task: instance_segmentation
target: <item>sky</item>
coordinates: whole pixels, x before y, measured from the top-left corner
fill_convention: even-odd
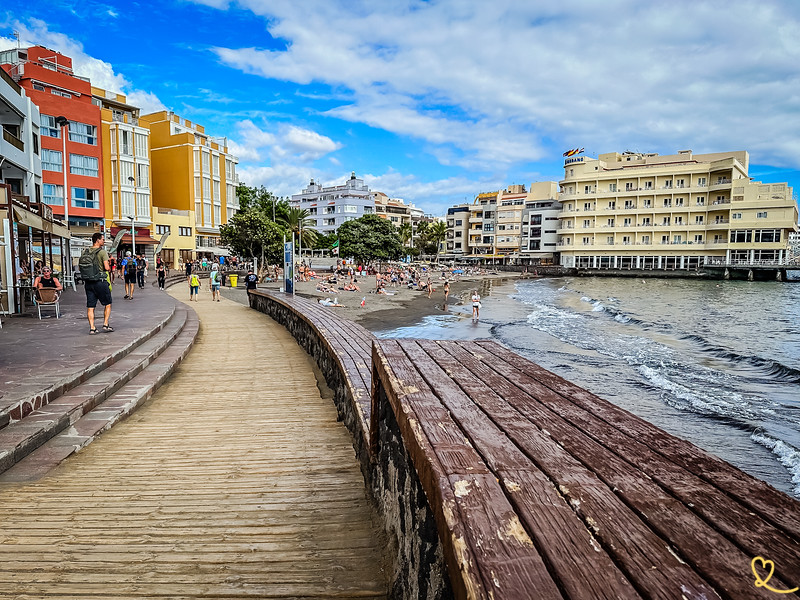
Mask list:
[[[75,73],[91,78],[94,85],[124,94],[145,112],[166,109],[203,126],[210,135],[227,137],[242,181],[285,197],[300,192],[312,178],[326,185],[342,184],[354,170],[373,189],[418,205],[428,214],[443,215],[449,206],[510,185],[563,179],[563,151],[583,147],[587,156],[625,150],[669,154],[689,148],[696,153],[748,150],[751,177],[766,182],[788,182],[800,193],[800,3],[796,0],[635,0],[573,0],[563,3],[534,0],[183,0],[141,1],[5,0],[0,8],[0,50],[16,46],[13,31],[19,32],[22,47],[39,44],[73,57]]]

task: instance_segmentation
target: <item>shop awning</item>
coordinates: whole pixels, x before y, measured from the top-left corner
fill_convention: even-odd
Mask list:
[[[155,245],[159,243],[159,240],[155,239],[148,235],[136,235],[135,240],[136,244],[149,245]],[[121,239],[120,243],[125,244],[131,244],[131,234],[125,234]]]
[[[24,208],[17,206],[13,206],[15,220],[19,223],[38,230],[48,232],[58,237],[66,239],[71,239],[70,231],[66,227],[44,219],[40,216]]]
[[[210,253],[219,256],[229,256],[230,252],[227,248],[215,247],[197,247],[194,252],[205,253]]]

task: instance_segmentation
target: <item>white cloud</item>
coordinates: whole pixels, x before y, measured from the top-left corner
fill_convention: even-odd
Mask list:
[[[155,94],[137,89],[124,75],[115,72],[111,64],[88,55],[84,50],[82,44],[62,33],[51,31],[43,20],[31,18],[28,23],[16,21],[11,24],[20,34],[20,42],[22,46],[40,45],[56,51],[72,59],[74,73],[80,76],[89,78],[92,85],[106,90],[125,94],[130,104],[140,107],[144,113],[166,109],[164,105]],[[15,39],[0,37],[0,49],[16,47],[17,43]]]
[[[284,162],[290,162],[309,163],[341,148],[341,144],[329,138],[311,130],[284,123],[275,124],[271,130],[261,128],[248,118],[237,124],[238,136],[230,144],[233,153],[241,159],[256,162],[263,161],[268,157],[273,163]]]
[[[540,159],[544,152],[580,145],[596,151],[618,150],[633,146],[664,153],[688,146],[698,151],[746,149],[775,164],[799,165],[800,105],[796,91],[800,86],[800,4],[789,0],[744,1],[678,0],[668,3],[576,0],[567,4],[476,0],[355,4],[341,0],[239,0],[239,4],[264,17],[271,35],[286,42],[285,50],[215,48],[219,60],[243,71],[300,84],[323,83],[354,98],[325,114],[421,139],[438,148],[437,155],[458,165],[494,167]]]

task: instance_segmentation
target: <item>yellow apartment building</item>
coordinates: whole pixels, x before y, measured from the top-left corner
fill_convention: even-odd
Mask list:
[[[601,154],[597,159],[582,156],[565,159],[565,178],[559,182],[559,199],[562,204],[558,234],[561,265],[567,267],[633,269],[695,269],[706,265],[785,264],[789,235],[797,231],[798,211],[792,190],[786,183],[768,184],[753,181],[748,177],[749,155],[744,151],[695,155],[688,150],[665,156],[630,152]]]
[[[104,194],[105,228],[107,237],[111,239],[122,233],[116,252],[121,255],[132,248],[131,228],[135,227],[136,253],[143,253],[149,260],[153,260],[153,251],[158,241],[153,235],[153,226],[150,177],[150,130],[139,123],[139,108],[129,105],[126,96],[92,86],[92,102],[101,109],[101,139]]]
[[[210,258],[228,255],[228,250],[219,246],[219,226],[226,223],[239,207],[235,192],[238,181],[235,168],[238,159],[228,153],[227,142],[224,138],[211,138],[202,127],[167,110],[142,116],[139,120],[149,127],[153,162],[152,175],[152,189],[156,234],[170,233],[162,251],[162,258],[172,267],[177,267],[179,263],[203,257]]]
[[[512,185],[498,194],[497,202],[494,254],[505,256],[517,256],[521,247],[522,235],[522,216],[526,199],[528,195],[524,185]]]

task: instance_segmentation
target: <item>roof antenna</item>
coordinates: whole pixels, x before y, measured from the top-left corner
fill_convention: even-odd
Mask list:
[[[20,35],[19,31],[14,30],[13,33],[14,38],[17,40],[17,47],[19,50],[20,46]]]

